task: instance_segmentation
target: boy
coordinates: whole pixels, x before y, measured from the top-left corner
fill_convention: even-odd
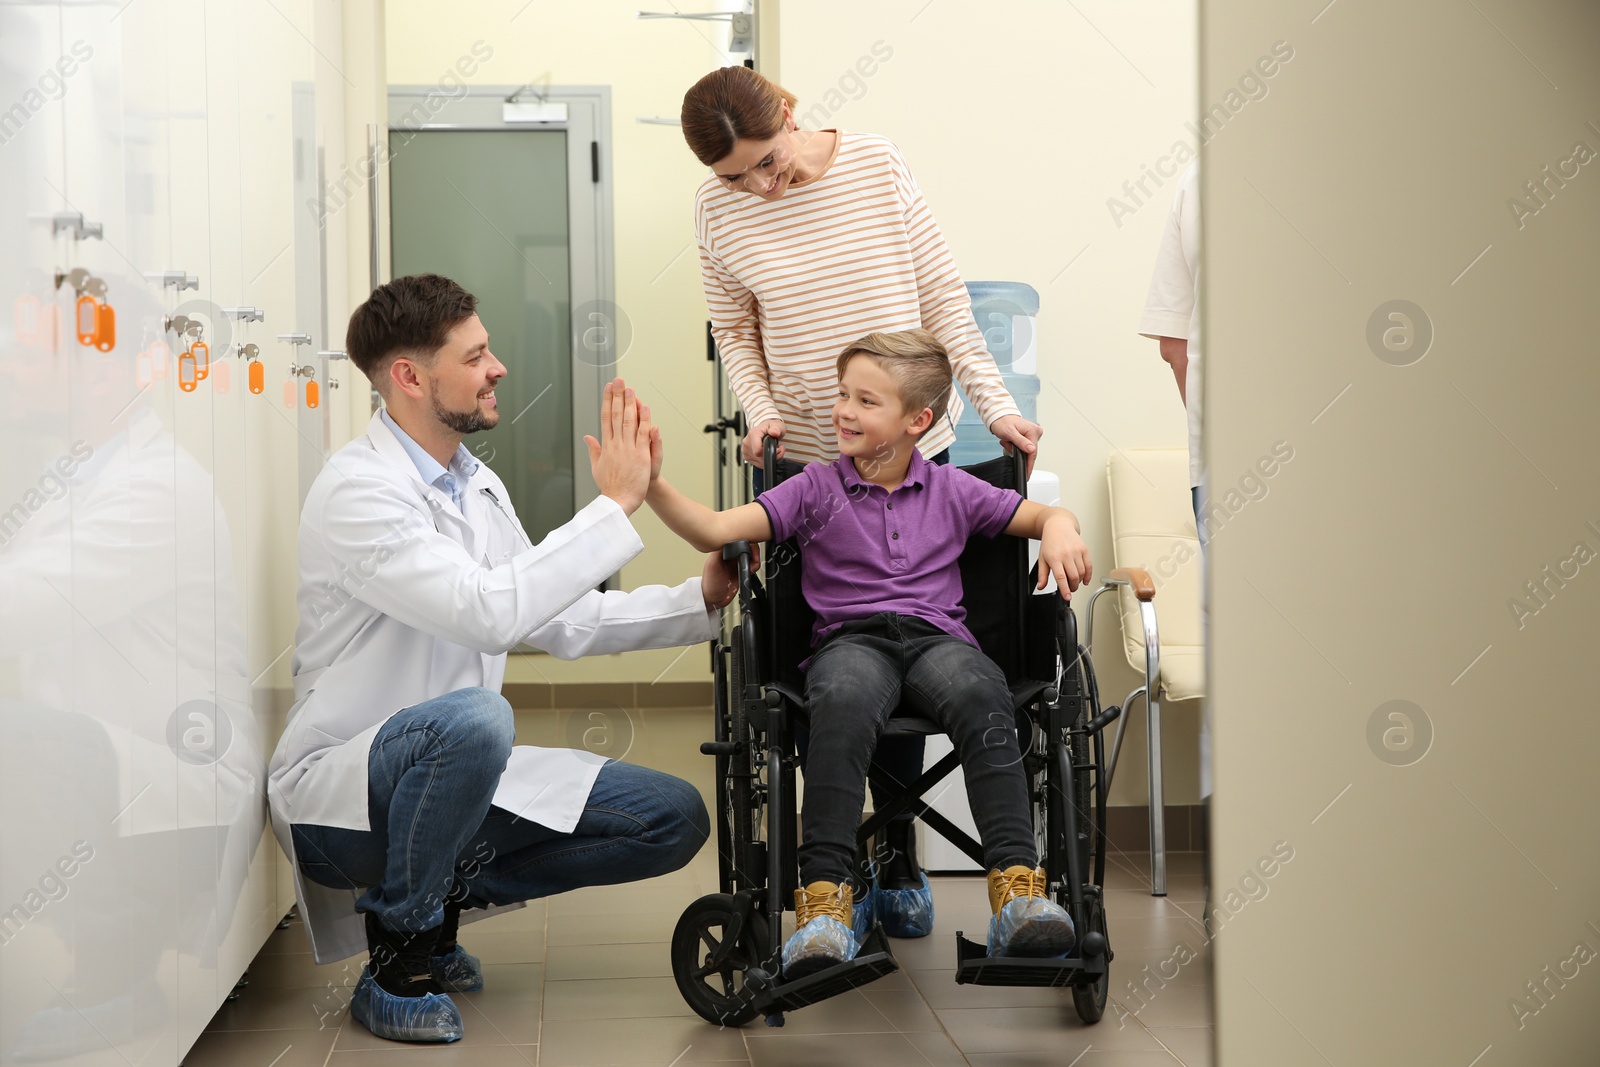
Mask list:
[[[1091,562],[1071,512],[1030,502],[951,467],[932,464],[917,453],[915,443],[945,412],[953,375],[944,347],[921,329],[868,335],[838,357],[839,390],[832,413],[841,457],[832,463],[816,463],[742,507],[718,513],[688,499],[658,477],[645,498],[670,529],[704,552],[733,540],[778,541],[798,535],[803,547],[802,591],[818,616],[805,680],[811,739],[806,772],[796,930],[782,952],[783,973],[792,979],[849,959],[860,949],[851,876],[868,764],[882,727],[903,698],[945,728],[961,757],[969,796],[985,852],[991,907],[989,955],[1060,956],[1075,940],[1070,916],[1048,897],[1031,824],[1024,773],[1014,732],[990,730],[996,719],[1010,723],[1011,697],[1001,670],[979,650],[965,626],[958,558],[970,533],[1040,539],[1040,588],[1053,573],[1064,596],[1090,578]]]

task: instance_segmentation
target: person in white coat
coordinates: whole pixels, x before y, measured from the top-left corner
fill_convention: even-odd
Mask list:
[[[1164,230],[1145,306],[1138,325],[1141,335],[1158,341],[1161,358],[1173,369],[1180,397],[1186,408],[1192,505],[1202,550],[1207,545],[1209,532],[1205,516],[1205,483],[1201,444],[1200,335],[1200,306],[1197,298],[1200,240],[1199,159],[1182,174]],[[1199,743],[1201,799],[1211,795],[1209,704],[1202,715]]]
[[[301,910],[318,963],[371,953],[351,1000],[352,1015],[381,1037],[413,1041],[456,1041],[462,1018],[447,993],[482,987],[482,969],[455,941],[462,909],[491,909],[582,887],[652,877],[683,867],[707,838],[710,823],[698,790],[674,776],[578,751],[513,746],[513,711],[500,693],[507,651],[525,644],[564,658],[703,642],[716,636],[716,611],[731,600],[737,586],[718,556],[709,557],[703,574],[674,587],[650,586],[629,593],[595,590],[643,548],[628,518],[642,503],[652,471],[649,414],[619,380],[606,386],[601,441],[586,437],[599,496],[536,546],[527,539],[500,479],[461,445],[464,436],[498,422],[494,389],[507,370],[491,353],[474,297],[449,279],[422,274],[381,285],[351,317],[346,350],[386,401],[362,435],[331,457],[307,494],[300,526],[297,646],[292,667],[297,701],[268,771],[274,832],[293,860]]]
[[[1199,522],[1202,478],[1201,427],[1199,306],[1197,298],[1200,241],[1199,160],[1194,161],[1182,175],[1164,229],[1146,303],[1138,324],[1141,335],[1158,341],[1161,358],[1172,368],[1187,416],[1191,484],[1194,508]],[[1201,524],[1200,533],[1203,540],[1207,532]]]

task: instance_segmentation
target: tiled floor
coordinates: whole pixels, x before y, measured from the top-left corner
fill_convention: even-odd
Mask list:
[[[955,985],[953,933],[985,930],[988,913],[983,882],[975,877],[935,878],[938,929],[928,939],[892,941],[900,972],[844,996],[791,1013],[781,1030],[755,1022],[741,1029],[720,1029],[697,1018],[681,999],[671,976],[667,943],[682,908],[700,894],[717,891],[714,857],[708,849],[687,868],[664,878],[564,895],[463,928],[462,942],[485,963],[485,990],[457,996],[467,1035],[451,1047],[405,1047],[373,1038],[345,1009],[363,958],[321,968],[312,965],[300,924],[275,932],[253,965],[243,997],[223,1007],[184,1062],[186,1067],[369,1067],[468,1064],[481,1067],[735,1063],[754,1065],[872,1064],[1121,1067],[1209,1067],[1211,1062],[1210,949],[1200,922],[1202,891],[1199,856],[1176,853],[1169,858],[1169,898],[1151,898],[1142,886],[1147,859],[1117,855],[1107,877],[1107,912],[1113,949],[1111,1002],[1101,1023],[1085,1027],[1060,991]],[[709,730],[704,711],[612,710],[607,728],[632,737],[626,758],[679,774],[709,791],[711,760],[697,753]],[[519,714],[519,741],[560,745],[597,722],[584,708],[575,713]]]

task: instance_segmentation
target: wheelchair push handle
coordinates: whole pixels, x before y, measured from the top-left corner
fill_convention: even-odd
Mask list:
[[[721,558],[725,561],[737,561],[737,577],[741,606],[748,609],[747,597],[751,595],[752,564],[754,557],[754,548],[748,540],[739,540],[725,543],[721,550]]]
[[[763,469],[766,486],[770,488],[774,483],[774,474],[777,463],[777,455],[778,439],[771,436],[764,436],[762,440],[763,456]]]

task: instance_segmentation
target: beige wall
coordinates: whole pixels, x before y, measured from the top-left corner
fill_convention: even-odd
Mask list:
[[[1202,100],[1215,102],[1272,40],[1293,42],[1294,65],[1251,121],[1215,139],[1206,160],[1207,451],[1213,473],[1242,472],[1268,441],[1289,439],[1298,454],[1271,496],[1213,545],[1213,663],[1217,716],[1213,886],[1237,906],[1217,933],[1215,971],[1221,1064],[1593,1064],[1600,998],[1600,866],[1595,758],[1600,742],[1590,678],[1600,600],[1600,487],[1592,429],[1599,379],[1591,310],[1600,281],[1600,162],[1600,81],[1600,11],[1590,4],[1290,4],[1256,0],[1213,0],[1201,33]],[[1368,321],[1388,300],[1419,304],[1434,330],[1426,358],[1405,367],[1380,360],[1367,339]],[[1388,716],[1393,699],[1412,702],[1411,722],[1432,724],[1430,748]],[[1249,872],[1280,841],[1294,852],[1267,880]],[[1534,201],[1524,187],[1547,167],[1567,171]],[[1524,584],[1546,581],[1541,604]]]
[[[1139,178],[1182,142],[1192,152],[1196,140],[1183,128],[1194,109],[1194,9],[1188,4],[1015,2],[1003,5],[1004,18],[985,17],[979,5],[908,0],[863,4],[849,0],[808,0],[783,4],[780,30],[783,83],[800,97],[801,122],[883,134],[898,143],[940,223],[964,278],[1026,281],[1039,291],[1041,466],[1061,475],[1063,504],[1078,514],[1099,573],[1112,566],[1105,466],[1112,449],[1185,447],[1185,419],[1171,372],[1136,328],[1175,183],[1146,181],[1147,196],[1127,197],[1122,183]],[[1169,704],[1164,732],[1169,803],[1197,801],[1197,706]],[[1138,682],[1122,656],[1113,607],[1101,604],[1101,645],[1095,659],[1104,699],[1116,702]],[[1147,795],[1142,712],[1138,713],[1116,779],[1114,802],[1141,803]],[[893,51],[868,78],[855,65],[876,47]],[[1132,214],[1109,210],[1112,196],[1130,207]]]
[[[1194,11],[1186,5],[1084,8],[1114,47],[1070,8],[1048,3],[1019,4],[1005,26],[988,26],[960,5],[899,2],[870,5],[811,0],[765,8],[764,60],[802,100],[802,115],[894,138],[905,151],[967,277],[1026,280],[1041,292],[1042,465],[1061,474],[1065,502],[1082,516],[1098,566],[1111,566],[1104,468],[1111,448],[1184,447],[1183,413],[1170,372],[1135,328],[1173,187],[1148,181],[1134,213],[1115,218],[1107,202],[1158,162],[1179,142],[1194,145],[1183,124],[1193,109]],[[715,49],[727,32],[715,24],[639,22],[636,4],[533,5],[513,21],[504,5],[470,2],[453,6],[448,20],[418,0],[389,0],[386,16],[388,81],[429,83],[477,38],[496,49],[474,80],[491,84],[535,80],[612,86],[618,302],[632,318],[637,339],[622,372],[662,402],[671,474],[688,491],[710,501],[710,456],[700,428],[710,417],[710,372],[703,358],[704,305],[692,241],[691,194],[703,174],[675,128],[637,125],[638,115],[676,115],[684,89],[710,68],[732,60]],[[545,657],[514,657],[511,682],[705,679],[705,656],[672,650],[560,664]],[[623,574],[625,586],[681,579],[699,562],[647,513],[638,522],[648,548]],[[1169,802],[1196,800],[1196,706],[1171,705],[1167,723]],[[1145,794],[1142,715],[1117,781],[1116,800],[1137,803]],[[1117,699],[1138,683],[1112,639],[1097,657],[1106,699]],[[844,79],[880,40],[893,54],[859,83]]]
[[[712,379],[704,348],[704,305],[693,244],[692,197],[704,171],[688,151],[677,128],[638,124],[638,116],[677,116],[684,90],[706,72],[733,61],[715,48],[728,42],[723,24],[638,21],[639,3],[619,0],[527,5],[477,0],[451,4],[447,10],[420,0],[390,0],[386,7],[387,75],[390,84],[435,83],[476,40],[486,41],[495,52],[470,81],[483,84],[607,85],[612,90],[616,272],[616,302],[632,321],[635,340],[618,371],[648,399],[666,440],[668,473],[687,493],[711,500],[711,452],[701,427],[710,420]],[[709,679],[704,648],[637,653],[565,663],[543,656],[514,656],[508,670],[509,682],[677,681]],[[621,575],[624,589],[657,582],[674,583],[699,572],[702,558],[670,534],[646,509],[634,518],[647,548]]]

